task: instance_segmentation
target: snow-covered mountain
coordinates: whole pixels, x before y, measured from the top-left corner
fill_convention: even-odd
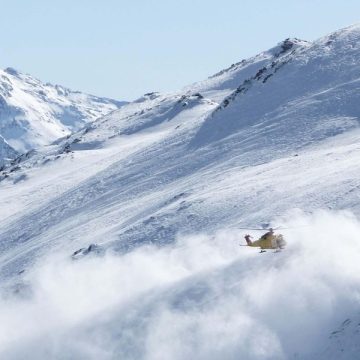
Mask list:
[[[23,153],[37,147],[49,144],[55,140],[66,136],[79,129],[88,123],[118,108],[125,103],[105,98],[98,97],[70,90],[58,85],[45,84],[31,76],[23,74],[11,68],[0,70],[0,134],[15,151]]]
[[[360,111],[360,26],[351,26],[311,43],[295,39],[287,39],[268,51],[233,65],[206,80],[171,94],[150,93],[89,124],[67,138],[22,155],[0,172],[0,265],[2,281],[0,323],[7,326],[0,331],[0,353],[7,359],[19,359],[31,353],[34,358],[172,359],[355,359],[359,346],[359,274],[360,157],[359,125]],[[237,246],[249,228],[265,228],[281,226],[288,243],[287,249],[279,254],[268,253],[260,255],[254,250]]]

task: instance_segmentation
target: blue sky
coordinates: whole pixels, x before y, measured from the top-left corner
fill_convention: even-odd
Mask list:
[[[216,0],[134,0],[130,1],[114,0],[95,1],[91,0],[14,0],[8,1],[0,0],[1,21],[0,68],[11,66],[49,82],[61,84],[71,88],[102,96],[131,100],[148,91],[171,91],[196,81],[201,80],[233,63],[267,49],[287,37],[298,37],[311,41],[323,35],[359,21],[360,0],[337,1],[329,0]]]

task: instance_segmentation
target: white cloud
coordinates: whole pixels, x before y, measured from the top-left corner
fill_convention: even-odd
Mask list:
[[[276,221],[288,229],[282,230],[288,242],[286,250],[278,254],[270,252],[260,255],[256,249],[238,246],[244,234],[233,229],[223,230],[213,236],[199,235],[179,239],[173,246],[160,248],[147,246],[122,256],[109,254],[104,257],[85,258],[79,261],[71,261],[62,254],[49,259],[24,277],[31,290],[25,297],[10,297],[3,292],[0,308],[0,354],[10,359],[32,354],[32,358],[110,358],[155,360],[160,359],[281,359],[318,350],[327,344],[329,333],[340,322],[359,310],[360,274],[360,223],[350,214],[319,211],[311,215],[295,213]]]

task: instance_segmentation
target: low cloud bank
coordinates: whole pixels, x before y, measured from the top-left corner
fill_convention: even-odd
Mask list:
[[[238,246],[245,234],[234,229],[220,231],[213,236],[200,235],[178,239],[175,245],[161,248],[146,246],[122,256],[111,254],[101,257],[88,257],[78,261],[70,261],[62,254],[48,259],[23,277],[26,288],[17,295],[11,296],[3,290],[0,302],[0,357],[10,359],[65,359],[173,359],[285,359],[312,356],[327,346],[330,333],[342,320],[360,312],[360,222],[347,212],[335,213],[319,211],[311,215],[295,212],[273,222],[287,229],[281,230],[289,244],[284,252],[275,254],[271,251],[260,255],[256,249]]]

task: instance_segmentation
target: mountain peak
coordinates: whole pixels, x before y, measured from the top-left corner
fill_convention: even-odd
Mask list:
[[[40,146],[46,145],[81,128],[86,124],[117,109],[125,103],[111,99],[98,97],[71,90],[59,85],[46,84],[28,74],[24,74],[11,67],[8,67],[4,70],[0,70],[0,116],[0,133],[10,147],[21,153]]]
[[[336,31],[330,34],[329,36],[333,35],[342,36],[340,35],[345,35],[351,33],[360,33],[360,23],[357,23],[350,25]]]
[[[358,24],[354,24],[343,28],[329,34],[321,38],[317,41],[315,43],[321,46],[328,46],[336,43],[342,43],[343,41],[348,42],[356,43],[359,41],[360,37],[360,23]],[[340,47],[344,45],[340,44]]]
[[[286,38],[286,39],[279,43],[274,47],[267,51],[273,56],[278,57],[289,52],[294,50],[300,47],[307,46],[309,46],[311,43],[305,40],[303,40],[296,38]]]
[[[8,68],[4,69],[4,73],[5,71],[6,73],[14,76],[18,76],[19,74],[19,72],[15,69],[11,67],[6,67]]]

